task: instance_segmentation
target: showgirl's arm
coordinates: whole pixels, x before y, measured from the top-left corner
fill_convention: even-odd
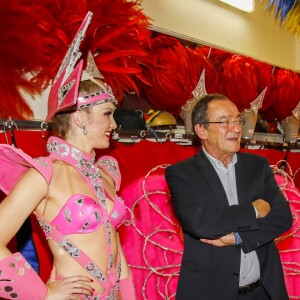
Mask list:
[[[29,216],[36,208],[46,196],[48,187],[44,178],[37,170],[30,168],[21,178],[10,193],[8,195],[0,204],[0,259],[1,259],[11,254],[6,246],[16,234],[22,225]]]
[[[14,298],[39,300],[52,298],[47,298],[48,289],[41,279],[22,255],[21,253],[11,253],[7,247],[10,240],[15,236],[17,232],[28,217],[42,201],[47,192],[47,184],[43,176],[37,171],[31,168],[23,175],[9,194],[0,204],[0,292],[0,298],[10,299]],[[35,289],[31,288],[34,283]]]

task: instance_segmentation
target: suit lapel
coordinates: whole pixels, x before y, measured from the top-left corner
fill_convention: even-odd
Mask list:
[[[237,157],[237,162],[235,166],[235,174],[236,178],[237,192],[238,200],[239,204],[242,204],[246,202],[247,186],[247,182],[245,174],[246,170],[246,167],[242,158],[238,152]]]
[[[196,159],[198,167],[200,167],[198,169],[201,173],[202,177],[205,178],[209,186],[215,195],[217,200],[218,201],[220,205],[224,206],[224,204],[225,204],[229,205],[227,197],[225,191],[221,182],[214,168],[211,163],[203,152],[204,151],[200,151],[197,155]]]

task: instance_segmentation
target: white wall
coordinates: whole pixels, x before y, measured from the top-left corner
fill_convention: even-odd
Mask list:
[[[34,119],[36,120],[40,120],[44,121],[47,115],[47,112],[48,98],[50,90],[50,85],[41,95],[39,94],[33,95],[35,96],[27,95],[27,97],[25,93],[24,97],[26,100],[26,101],[31,108],[34,113]]]
[[[170,31],[180,35],[189,36],[199,41],[215,47],[250,56],[258,60],[265,61],[271,64],[284,68],[300,71],[300,40],[295,35],[290,32],[283,30],[278,21],[275,20],[273,12],[269,13],[265,11],[266,1],[260,5],[260,0],[256,0],[256,8],[255,12],[249,14],[238,10],[216,0],[141,0],[141,4],[146,15],[153,19],[153,25],[159,29]]]

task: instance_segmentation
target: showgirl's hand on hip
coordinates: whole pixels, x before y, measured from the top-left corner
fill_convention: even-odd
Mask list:
[[[47,283],[48,291],[46,298],[46,300],[78,300],[82,299],[79,294],[90,296],[93,294],[93,288],[88,284],[94,281],[86,276],[80,276],[82,275],[68,277],[61,280],[55,280],[55,269],[54,267],[51,273],[50,278]]]

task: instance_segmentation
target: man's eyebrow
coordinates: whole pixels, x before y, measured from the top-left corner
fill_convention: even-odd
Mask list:
[[[231,115],[224,115],[222,116],[221,116],[217,119],[221,119],[219,120],[224,119],[233,118],[233,116]]]
[[[233,119],[241,118],[241,114],[240,113],[238,114],[234,117],[231,115],[224,115],[218,118],[221,120],[222,119],[234,118]]]

